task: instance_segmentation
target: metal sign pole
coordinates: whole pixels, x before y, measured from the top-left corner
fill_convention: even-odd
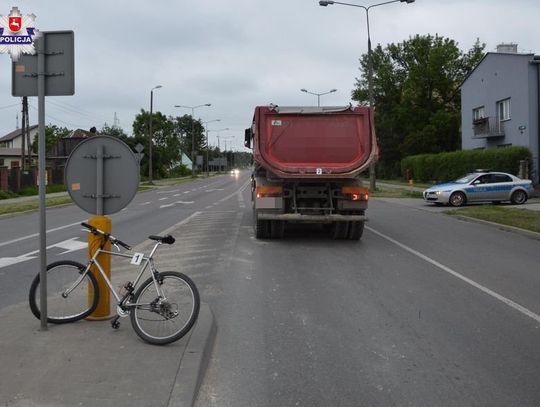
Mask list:
[[[39,131],[38,142],[39,182],[39,230],[40,242],[39,246],[40,262],[40,290],[41,330],[46,332],[47,328],[47,292],[46,269],[46,173],[46,151],[45,128],[45,37],[36,41],[38,73],[38,127]]]
[[[104,145],[98,145],[97,147],[96,180],[96,215],[101,216],[103,215],[103,195],[104,191],[103,184],[104,181],[103,176],[103,170],[104,162],[103,164],[104,152]]]

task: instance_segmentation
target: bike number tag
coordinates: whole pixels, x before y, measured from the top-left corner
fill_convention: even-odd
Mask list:
[[[143,259],[144,255],[143,253],[135,253],[132,258],[130,263],[134,265],[140,265]]]

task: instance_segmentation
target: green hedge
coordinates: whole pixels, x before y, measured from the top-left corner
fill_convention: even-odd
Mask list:
[[[448,181],[456,179],[476,169],[483,168],[510,173],[517,175],[519,170],[519,164],[520,160],[527,160],[531,163],[532,155],[529,149],[525,147],[511,146],[510,147],[479,150],[471,150],[459,151],[435,154],[424,154],[407,157],[401,160],[401,173],[403,178],[407,179],[407,169],[411,177],[418,181],[428,182],[433,181]]]

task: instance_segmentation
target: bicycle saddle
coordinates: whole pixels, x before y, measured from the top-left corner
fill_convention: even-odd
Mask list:
[[[170,245],[174,243],[175,242],[175,238],[173,236],[169,235],[163,236],[151,235],[147,237],[152,240],[159,241],[164,244],[168,244]]]

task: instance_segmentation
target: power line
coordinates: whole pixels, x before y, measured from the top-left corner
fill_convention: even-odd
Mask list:
[[[15,103],[17,104],[8,105],[0,107],[0,111],[1,110],[17,106],[19,106],[19,103]]]
[[[79,128],[82,128],[91,127],[87,124],[83,125],[79,124],[69,123],[54,117],[47,114],[45,114],[46,117],[55,121],[63,124],[66,125]],[[38,111],[38,109],[34,106],[30,104],[29,105],[33,110]]]
[[[57,101],[53,101],[49,99],[48,98],[48,103],[52,104],[54,108],[58,109],[65,113],[73,114],[77,114],[82,116],[86,116],[94,121],[102,121],[102,119],[99,120],[95,119],[96,115],[87,113],[83,110],[78,110],[77,108],[73,108],[66,104],[62,104]]]

